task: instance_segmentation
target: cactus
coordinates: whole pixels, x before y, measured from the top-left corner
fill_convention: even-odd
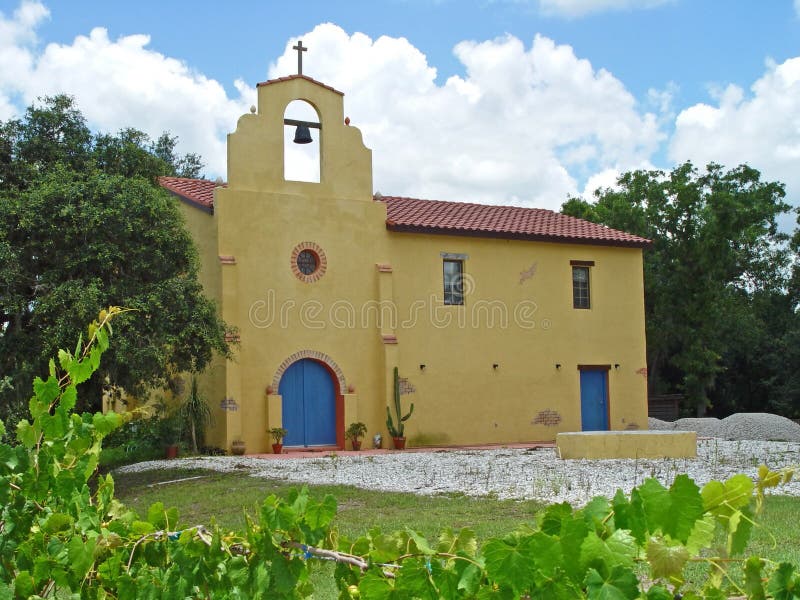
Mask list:
[[[400,400],[400,381],[398,369],[396,366],[394,369],[394,405],[397,422],[396,427],[389,406],[386,407],[387,411],[387,419],[386,423],[388,431],[393,438],[400,438],[404,437],[404,423],[409,419],[413,412],[415,404],[411,403],[408,413],[403,416]]]

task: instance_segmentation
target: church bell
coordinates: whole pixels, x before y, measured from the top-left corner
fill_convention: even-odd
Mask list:
[[[313,142],[312,138],[310,134],[309,127],[303,124],[297,126],[294,139],[294,143],[299,144],[307,144]]]

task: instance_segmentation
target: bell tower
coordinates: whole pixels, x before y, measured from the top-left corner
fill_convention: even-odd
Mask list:
[[[308,50],[300,40],[294,48],[298,53],[298,73],[257,84],[258,106],[240,118],[235,132],[228,135],[228,188],[232,190],[308,195],[372,201],[372,169],[371,150],[365,147],[360,130],[349,125],[349,119],[345,119],[342,92],[302,74],[303,52]],[[284,130],[287,125],[296,127],[294,142],[301,144],[313,141],[315,137],[319,140],[319,183],[286,179],[285,171]],[[286,116],[286,108],[297,99],[306,103],[316,112],[317,119],[291,119]]]

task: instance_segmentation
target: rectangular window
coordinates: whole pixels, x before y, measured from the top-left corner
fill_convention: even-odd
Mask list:
[[[463,260],[457,260],[445,259],[443,262],[444,305],[464,305],[463,282]]]
[[[572,265],[572,272],[573,296],[573,307],[577,309],[590,309],[590,289],[589,266],[576,266]]]

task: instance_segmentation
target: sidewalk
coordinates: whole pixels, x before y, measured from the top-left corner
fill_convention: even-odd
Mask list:
[[[362,446],[362,450],[358,451],[346,450],[340,450],[328,447],[292,448],[284,448],[282,454],[264,453],[246,454],[247,457],[263,459],[276,459],[317,458],[335,455],[340,456],[370,456],[397,453],[429,453],[459,451],[473,451],[507,449],[525,449],[554,448],[555,442],[528,442],[528,443],[494,444],[462,446],[431,446],[407,448],[403,451],[384,448],[376,449]]]

